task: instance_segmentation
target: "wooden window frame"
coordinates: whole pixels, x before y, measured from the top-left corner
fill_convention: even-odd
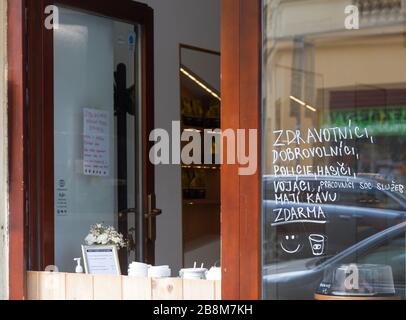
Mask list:
[[[226,300],[232,299],[251,300],[261,299],[261,166],[261,73],[262,49],[261,32],[262,0],[222,0],[221,17],[221,36],[222,96],[222,129],[258,129],[258,138],[257,145],[259,150],[256,174],[251,176],[238,176],[238,165],[223,165],[221,177],[221,201],[222,263],[223,271],[222,298]]]

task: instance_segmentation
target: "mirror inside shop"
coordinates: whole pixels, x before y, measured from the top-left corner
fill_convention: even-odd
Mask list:
[[[264,83],[263,182],[263,258],[262,262],[263,294],[264,299],[317,299],[321,300],[360,299],[405,299],[406,275],[406,50],[405,16],[401,1],[386,1],[384,5],[374,5],[382,2],[353,1],[359,7],[358,26],[340,10],[327,10],[331,1],[287,1],[265,0],[264,5],[264,18],[263,79]]]
[[[211,161],[205,161],[203,153],[201,155],[202,159],[198,159],[202,165],[183,163],[182,168],[182,215],[183,265],[188,266],[194,265],[194,261],[203,261],[206,265],[220,267],[220,168],[219,155],[215,143],[216,139],[212,139],[211,156]],[[221,99],[220,94],[220,54],[199,48],[180,45],[180,77],[181,99],[181,132],[200,135],[200,139],[203,147],[205,141],[204,136],[206,132],[214,132],[221,127],[220,114]],[[182,149],[190,143],[187,141],[182,141]]]

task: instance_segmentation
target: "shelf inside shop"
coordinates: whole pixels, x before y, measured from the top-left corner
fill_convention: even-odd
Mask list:
[[[209,165],[198,165],[194,164],[192,165],[182,165],[182,169],[195,169],[212,170],[219,170],[221,169],[221,165],[217,164]]]
[[[184,205],[191,206],[210,206],[208,205],[219,206],[220,204],[220,202],[218,201],[206,199],[184,199],[183,201]]]
[[[202,133],[206,130],[214,131],[215,130],[220,130],[220,128],[211,127],[197,126],[190,126],[182,125],[181,127],[181,131],[196,131]]]

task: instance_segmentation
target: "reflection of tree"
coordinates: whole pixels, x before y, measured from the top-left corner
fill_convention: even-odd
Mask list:
[[[371,161],[375,168],[376,172],[383,176],[386,179],[391,181],[393,180],[399,183],[406,184],[406,151],[403,146],[406,145],[406,137],[402,136],[395,137],[391,136],[389,137],[381,137],[377,139],[377,143],[373,146],[376,148],[376,159],[367,159],[364,161]],[[365,153],[369,152],[366,149]]]

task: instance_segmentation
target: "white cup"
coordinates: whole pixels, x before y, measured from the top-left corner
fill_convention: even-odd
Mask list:
[[[148,277],[153,278],[167,278],[171,277],[171,269],[168,267],[170,266],[151,266],[148,270]]]
[[[222,272],[221,268],[217,267],[213,267],[207,272],[206,273],[206,279],[209,280],[218,281],[216,280],[221,280],[221,272]]]
[[[204,268],[186,268],[181,270],[180,270],[179,274],[181,278],[185,279],[194,280],[204,280],[206,276],[206,274],[208,270]]]
[[[136,262],[134,262],[130,264],[128,271],[128,275],[132,277],[144,277],[144,278],[148,277],[148,270],[149,266],[147,264]]]

